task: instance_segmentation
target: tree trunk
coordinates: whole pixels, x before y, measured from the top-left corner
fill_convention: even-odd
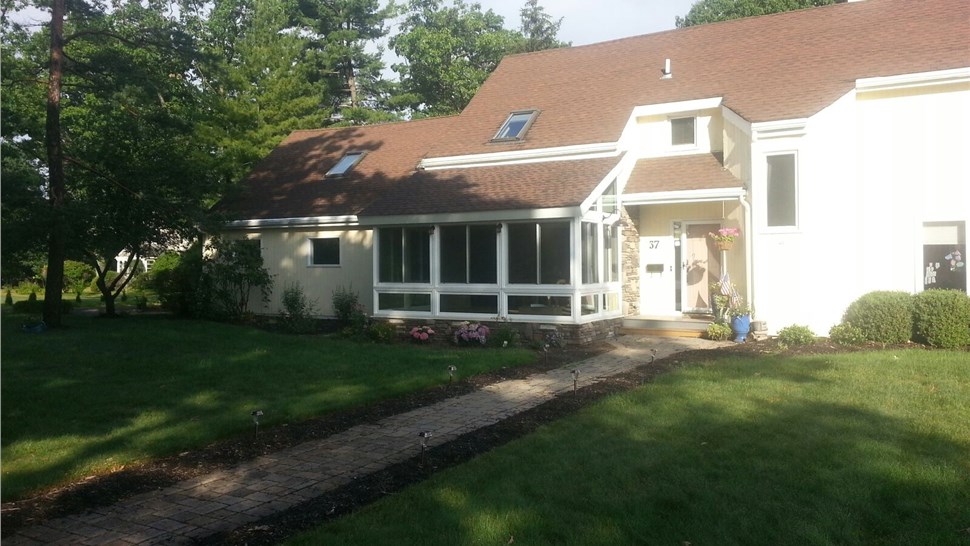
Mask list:
[[[48,159],[49,180],[48,189],[50,206],[52,210],[48,246],[48,258],[43,319],[49,327],[62,326],[61,307],[60,303],[64,284],[64,262],[66,254],[66,229],[63,211],[66,198],[66,189],[60,119],[60,102],[63,71],[63,28],[65,12],[65,0],[52,0],[50,64],[47,98],[47,109],[45,141]]]

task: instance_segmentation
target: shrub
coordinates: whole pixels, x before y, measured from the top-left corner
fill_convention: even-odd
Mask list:
[[[489,340],[490,344],[500,347],[514,347],[519,341],[520,335],[517,329],[507,325],[503,325],[496,329],[493,333]]]
[[[280,320],[284,330],[291,333],[302,334],[309,333],[315,330],[316,322],[313,316],[315,312],[315,303],[307,297],[299,283],[293,283],[284,288],[281,300],[282,311]]]
[[[8,287],[6,290],[4,301],[4,305],[11,306],[14,304],[11,291]]]
[[[914,332],[916,340],[940,348],[954,349],[970,345],[970,296],[958,290],[934,290],[922,291],[913,298],[914,316]]]
[[[778,334],[779,341],[785,345],[790,346],[807,345],[815,342],[816,337],[814,333],[808,326],[800,325],[792,325],[781,329]]]
[[[160,303],[163,308],[182,316],[205,316],[204,312],[209,295],[200,291],[202,268],[202,251],[199,245],[194,245],[183,253],[167,252],[158,257],[148,275],[148,285],[156,291]]]
[[[465,322],[455,330],[454,337],[455,344],[469,344],[476,343],[485,345],[490,334],[489,328],[483,324],[476,323]]]
[[[332,305],[334,314],[339,322],[344,326],[352,326],[366,321],[360,317],[366,317],[363,305],[359,303],[359,293],[350,288],[345,288],[341,286],[332,291]]]
[[[32,280],[26,280],[19,283],[14,287],[14,291],[19,294],[28,294],[36,292],[42,289],[40,284]]]
[[[420,343],[431,343],[436,332],[432,327],[425,325],[421,326],[416,326],[411,328],[409,335],[412,341]]]
[[[383,343],[388,344],[394,342],[397,337],[397,330],[395,326],[387,322],[373,322],[367,329],[367,337],[378,343]]]
[[[13,307],[14,311],[24,314],[39,314],[43,313],[44,300],[40,300],[36,299],[36,294],[34,294],[35,298],[33,300],[29,299],[24,301],[14,302]],[[73,310],[73,304],[68,301],[61,300],[61,313],[67,315]]]
[[[212,252],[202,262],[202,281],[196,295],[201,297],[196,301],[196,305],[203,305],[203,313],[212,318],[230,320],[242,320],[252,313],[249,307],[250,295],[257,291],[263,303],[267,303],[272,291],[273,277],[264,266],[259,241],[254,239],[228,240],[216,237],[210,243],[209,248]]]
[[[843,322],[832,327],[829,332],[829,337],[832,342],[842,345],[862,345],[866,340],[866,336],[862,329],[855,326],[848,322]]]
[[[843,318],[843,322],[849,322],[862,330],[867,340],[885,343],[906,343],[912,338],[913,330],[913,316],[912,312],[913,298],[909,293],[898,291],[874,291],[862,296],[851,304],[847,309]]]
[[[37,302],[38,300],[36,291],[32,291],[28,296],[27,300],[25,301],[30,302]]]
[[[719,322],[714,322],[708,325],[706,333],[707,338],[711,340],[720,341],[728,340],[732,335],[732,330],[729,325]]]
[[[80,301],[80,296],[87,288],[96,277],[95,269],[85,263],[69,260],[64,261],[64,286],[66,290],[70,290],[74,292],[76,296],[76,301]]]

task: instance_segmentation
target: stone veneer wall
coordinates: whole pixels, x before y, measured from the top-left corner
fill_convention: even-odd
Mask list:
[[[488,327],[493,335],[501,328],[512,328],[519,332],[521,342],[527,345],[544,343],[547,335],[558,331],[567,344],[584,345],[594,342],[614,338],[622,325],[622,318],[602,320],[583,324],[556,324],[492,321],[478,321]],[[453,333],[464,321],[436,320],[424,321],[413,319],[373,319],[383,320],[396,327],[400,337],[407,338],[411,329],[416,326],[429,326],[436,332],[434,342],[451,342]]]
[[[623,310],[625,315],[638,315],[640,310],[640,260],[639,256],[640,240],[639,228],[635,219],[631,217],[626,207],[621,207],[621,218],[620,222],[622,233],[621,245]]]

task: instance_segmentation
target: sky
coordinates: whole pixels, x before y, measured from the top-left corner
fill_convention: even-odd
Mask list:
[[[685,16],[695,0],[540,0],[540,4],[554,19],[563,18],[559,34],[560,39],[576,46],[673,29],[676,16]],[[520,25],[520,11],[526,0],[478,0],[484,10],[491,9],[505,18],[505,28],[518,29]]]

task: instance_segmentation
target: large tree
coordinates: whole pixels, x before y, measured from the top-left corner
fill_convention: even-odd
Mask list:
[[[63,261],[71,257],[83,259],[99,270],[98,285],[105,297],[107,313],[114,313],[113,302],[130,278],[130,269],[113,279],[107,274],[115,255],[126,249],[136,257],[153,248],[194,234],[207,204],[216,196],[219,150],[212,137],[212,114],[220,109],[206,89],[195,41],[158,5],[116,1],[110,13],[95,4],[72,2],[61,18],[55,5],[52,22],[45,31],[19,35],[16,42],[6,43],[24,68],[18,74],[33,72],[46,77],[33,81],[3,77],[4,94],[26,84],[47,88],[47,105],[44,133],[32,120],[35,106],[17,102],[12,118],[20,122],[10,135],[11,143],[46,142],[46,154],[21,146],[25,162],[47,179],[43,187],[53,206],[37,229],[49,236],[45,318],[52,327],[60,324],[59,303],[63,285]],[[39,43],[51,43],[50,55],[43,55]]]
[[[700,0],[694,3],[686,15],[682,18],[678,16],[675,19],[675,25],[679,28],[721,21],[788,11],[817,6],[833,4],[836,0]]]
[[[348,123],[366,123],[396,119],[388,101],[394,86],[383,78],[383,48],[378,42],[388,34],[387,20],[396,14],[397,7],[392,2],[382,8],[380,0],[297,0],[305,36],[308,36],[317,61],[317,66],[327,87],[326,95],[334,112],[333,120]]]
[[[208,14],[189,14],[183,18],[186,25],[191,27],[205,52],[203,75],[206,87],[219,101],[218,126],[213,128],[225,158],[223,177],[227,180],[237,180],[292,130],[324,126],[331,114],[325,83],[317,68],[308,38],[301,34],[296,7],[284,0],[216,0]]]
[[[528,0],[520,11],[521,23],[521,31],[524,40],[523,51],[531,52],[571,46],[570,42],[563,42],[558,39],[558,35],[563,19],[554,20],[550,14],[546,13],[544,7],[539,4],[539,0]]]
[[[431,115],[453,114],[461,111],[504,56],[521,50],[523,39],[520,33],[503,28],[504,19],[491,10],[483,12],[479,3],[466,4],[460,0],[455,0],[447,7],[442,0],[409,0],[399,34],[391,37],[390,46],[405,61],[391,66],[399,73],[403,92],[399,99],[400,103],[415,112]]]

